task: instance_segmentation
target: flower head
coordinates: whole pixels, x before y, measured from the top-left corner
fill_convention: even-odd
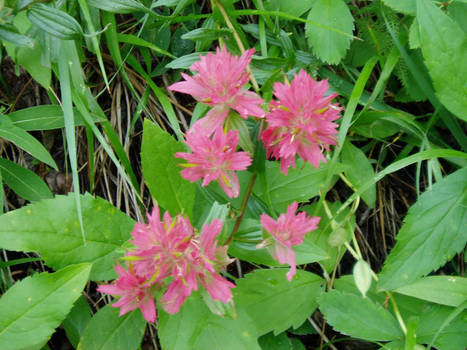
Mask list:
[[[222,124],[230,109],[237,111],[244,118],[251,116],[260,117],[264,116],[264,112],[260,106],[264,101],[255,93],[241,88],[249,81],[249,75],[246,69],[251,60],[254,49],[247,50],[240,57],[231,55],[224,46],[222,49],[218,48],[215,54],[209,53],[191,66],[190,70],[199,72],[192,77],[182,73],[182,77],[186,80],[171,85],[169,89],[180,92],[190,94],[199,101],[213,107],[206,116],[195,123],[194,128],[202,127],[208,134],[212,134]]]
[[[296,266],[295,253],[292,248],[292,246],[302,244],[306,234],[316,229],[321,217],[309,217],[306,213],[302,212],[295,215],[298,205],[295,201],[292,204],[288,206],[286,213],[280,215],[277,221],[265,214],[262,214],[260,219],[263,227],[266,231],[272,235],[274,239],[274,243],[271,250],[271,254],[282,264],[287,263],[292,267],[287,274],[287,279],[291,281],[296,272]]]
[[[115,303],[111,305],[114,307],[120,307],[120,316],[137,308],[140,309],[145,319],[149,322],[154,322],[156,318],[156,310],[154,301],[151,290],[151,286],[145,278],[136,274],[130,265],[126,271],[119,263],[114,268],[118,274],[118,278],[114,284],[106,285],[101,285],[98,287],[98,291],[103,293],[120,296],[120,299]]]
[[[194,153],[176,153],[174,156],[185,159],[188,163],[182,165],[187,168],[181,171],[182,177],[193,182],[203,178],[202,186],[208,185],[211,181],[218,180],[220,185],[229,197],[238,197],[240,189],[238,179],[235,173],[236,170],[245,170],[251,163],[251,158],[247,152],[235,152],[238,142],[238,131],[229,131],[225,134],[221,128],[217,128],[212,138],[203,133],[189,132],[186,137],[186,143]]]
[[[262,140],[269,155],[281,160],[281,169],[283,173],[287,174],[289,166],[295,167],[295,158],[296,154],[318,168],[320,161],[326,161],[322,153],[323,149],[329,150],[329,145],[336,144],[337,124],[332,122],[339,118],[339,112],[343,109],[336,104],[331,104],[331,100],[338,94],[324,95],[328,88],[327,80],[316,82],[305,71],[301,70],[294,78],[290,84],[274,83],[274,94],[279,101],[273,101],[271,111],[266,117],[268,125],[262,135]]]

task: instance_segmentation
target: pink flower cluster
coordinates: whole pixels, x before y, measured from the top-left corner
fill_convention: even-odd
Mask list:
[[[318,82],[312,79],[305,71],[301,70],[294,78],[290,84],[274,83],[274,94],[278,100],[271,103],[271,112],[266,117],[268,125],[262,136],[263,141],[268,155],[281,160],[281,169],[284,174],[288,173],[289,166],[295,167],[295,160],[296,154],[317,168],[321,160],[326,161],[322,153],[324,149],[329,150],[329,145],[334,145],[337,126],[333,121],[339,118],[339,114],[342,108],[329,102],[338,94],[324,95],[329,86],[327,80]]]
[[[262,214],[260,219],[263,227],[273,238],[273,241],[266,239],[260,246],[267,246],[270,250],[272,256],[282,264],[286,263],[290,265],[291,269],[287,274],[287,278],[290,282],[296,273],[296,264],[295,253],[291,247],[302,243],[306,234],[316,229],[320,221],[321,217],[310,217],[303,212],[295,215],[298,207],[298,203],[294,202],[289,205],[285,214],[280,214],[279,218],[275,220],[266,214]]]
[[[202,285],[213,299],[226,303],[233,299],[231,290],[235,285],[222,277],[217,273],[222,270],[231,262],[227,255],[227,246],[218,247],[216,237],[222,229],[222,222],[216,218],[208,225],[204,225],[198,237],[188,219],[180,215],[172,219],[166,211],[161,222],[159,209],[156,205],[151,215],[148,214],[148,224],[136,223],[131,234],[133,238],[130,242],[135,246],[125,256],[127,270],[119,264],[115,267],[119,277],[112,285],[99,285],[98,291],[121,297],[113,306],[120,307],[120,316],[139,307],[147,322],[154,322],[156,318],[156,311],[153,294],[157,290],[166,289],[160,301],[166,311],[171,314],[176,313],[194,290],[198,290],[198,284]]]

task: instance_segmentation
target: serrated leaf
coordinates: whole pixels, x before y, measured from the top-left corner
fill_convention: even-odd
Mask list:
[[[344,172],[347,177],[357,190],[365,186],[367,182],[372,182],[375,175],[373,168],[370,162],[363,151],[351,144],[350,142],[346,141],[342,149],[341,156],[342,164],[348,166]],[[375,206],[376,198],[376,184],[372,184],[370,188],[361,194],[362,198],[371,209]]]
[[[174,216],[180,213],[187,213],[191,218],[195,195],[196,185],[187,180],[183,179],[180,174],[181,168],[178,164],[183,162],[179,159],[174,157],[175,152],[183,152],[187,150],[181,143],[176,141],[172,136],[160,129],[160,127],[145,119],[144,125],[143,140],[141,153],[143,172],[144,177],[151,193],[162,207],[169,211]]]
[[[396,289],[395,292],[436,303],[456,307],[460,305],[467,300],[467,278],[456,276],[429,276],[418,280],[414,283]]]
[[[6,116],[0,116],[0,137],[12,142],[17,146],[29,153],[34,157],[43,162],[49,165],[55,169],[58,169],[56,163],[42,144],[36,139],[31,135],[22,129],[15,126],[11,123],[10,119]]]
[[[75,301],[80,295],[87,281],[91,268],[91,264],[81,264],[67,267],[55,273],[41,273],[28,277],[17,283],[6,292],[0,299],[0,348],[4,350],[13,350],[22,349],[42,343],[48,339],[66,316]]]
[[[19,251],[34,251],[40,253],[46,264],[56,270],[72,264],[92,261],[93,265],[90,278],[94,280],[107,280],[115,277],[113,266],[118,258],[125,254],[122,246],[129,238],[134,224],[133,220],[103,199],[95,198],[88,194],[80,196],[83,216],[83,224],[87,242],[83,242],[77,215],[74,194],[70,192],[69,196],[57,196],[53,199],[44,200],[10,212],[0,216],[0,247],[8,250]]]
[[[118,349],[133,350],[139,349],[144,333],[146,326],[146,322],[141,314],[140,310],[136,310],[119,317],[119,308],[115,308],[110,305],[107,305],[96,313],[88,324],[82,336],[79,344],[77,350],[114,350]]]
[[[423,55],[425,59],[426,65],[431,76],[436,94],[445,107],[458,117],[467,122],[467,85],[465,77],[467,76],[467,34],[450,18],[433,3],[425,0],[417,0],[417,20],[419,24],[420,43]]]
[[[253,192],[267,203],[269,197],[272,205],[278,212],[282,212],[286,210],[288,205],[294,201],[301,202],[305,202],[318,194],[320,189],[324,186],[328,175],[328,163],[322,163],[317,170],[308,163],[304,163],[301,159],[296,161],[296,169],[290,168],[287,176],[282,173],[279,162],[267,161],[265,170],[266,174],[265,178],[267,185],[260,176],[256,181]],[[335,168],[335,174],[341,172],[345,169],[341,164],[337,164]]]
[[[211,313],[202,300],[197,292],[190,296],[177,314],[169,315],[163,311],[159,312],[158,331],[159,337],[163,350],[202,350],[211,349],[234,350],[261,350],[256,340],[258,336],[250,318],[242,308],[237,307],[237,319],[224,318]]]
[[[383,0],[384,4],[388,6],[395,10],[406,14],[415,15],[416,11],[416,0]]]
[[[53,196],[49,188],[41,178],[35,173],[13,162],[6,159],[0,158],[0,169],[4,181],[13,191],[23,198],[30,201],[38,201],[42,199],[52,198]]]
[[[348,293],[333,290],[323,294],[318,299],[320,310],[323,314],[327,322],[336,330],[342,333],[355,337],[371,341],[386,341],[395,340],[403,337],[403,334],[396,320],[389,311],[385,309],[380,305],[375,303],[369,298],[364,298]]]
[[[298,270],[292,281],[288,281],[285,275],[287,270],[283,269],[269,269],[267,270],[257,270],[241,279],[237,280],[237,287],[234,291],[236,305],[240,308],[244,308],[254,322],[259,335],[263,335],[273,330],[275,335],[281,333],[291,327],[298,328],[317,307],[316,298],[323,290],[323,280],[318,276],[306,271]]]
[[[467,196],[467,168],[463,168],[446,177],[434,185],[431,191],[427,191],[419,197],[419,199],[409,210],[404,223],[397,235],[397,242],[387,258],[379,279],[378,286],[385,290],[395,289],[413,282],[418,278],[440,267],[465,247],[467,240]]]
[[[306,23],[306,35],[314,53],[322,60],[331,64],[337,64],[344,57],[346,52],[349,48],[352,34],[354,27],[353,22],[353,18],[346,3],[342,0],[316,0],[309,14],[307,19],[315,24]]]
[[[263,350],[294,350],[291,340],[287,337],[286,333],[282,333],[276,336],[272,333],[267,334],[262,336],[258,339],[260,345]]]

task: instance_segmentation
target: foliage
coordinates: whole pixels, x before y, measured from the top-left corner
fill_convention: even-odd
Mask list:
[[[467,239],[467,138],[465,132],[467,116],[467,1],[395,0],[355,1],[335,0],[286,1],[88,0],[70,1],[0,0],[0,38],[3,64],[0,74],[0,249],[0,349],[49,349],[63,338],[77,349],[138,349],[156,344],[166,349],[305,349],[324,342],[332,348],[342,340],[372,343],[386,349],[417,349],[424,345],[443,350],[467,349],[465,256]],[[158,320],[150,323],[141,302],[150,299]],[[165,217],[147,216],[155,206],[168,211]],[[10,83],[26,76],[29,82],[20,89]],[[147,277],[140,271],[146,262],[155,269]],[[120,297],[117,305],[100,291]],[[32,90],[38,105],[24,96]]]

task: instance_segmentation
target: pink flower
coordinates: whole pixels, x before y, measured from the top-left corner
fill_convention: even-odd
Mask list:
[[[255,93],[241,88],[249,81],[249,75],[246,69],[251,60],[254,49],[247,50],[239,57],[231,55],[224,46],[222,49],[217,48],[216,54],[209,53],[191,66],[190,69],[199,73],[192,77],[182,73],[182,77],[186,80],[171,85],[169,89],[180,92],[190,94],[199,101],[213,107],[207,114],[206,117],[199,120],[193,126],[196,131],[200,127],[210,135],[219,127],[221,127],[230,109],[236,110],[245,120],[248,116],[263,117],[264,113],[260,106],[264,101]]]
[[[144,277],[138,275],[132,270],[131,266],[126,271],[119,263],[114,267],[117,272],[119,277],[114,284],[108,285],[101,285],[97,288],[99,292],[114,295],[121,296],[119,300],[111,306],[115,307],[120,307],[120,316],[137,308],[140,309],[145,319],[149,322],[154,322],[156,318],[156,310],[154,301],[151,290],[151,286]]]
[[[292,246],[302,244],[306,234],[316,229],[321,217],[309,217],[306,213],[302,212],[295,215],[298,206],[296,202],[293,202],[287,209],[286,214],[280,214],[279,218],[276,221],[267,215],[262,213],[260,220],[264,229],[274,237],[274,243],[271,252],[272,256],[279,261],[280,264],[288,263],[291,268],[287,274],[287,278],[290,282],[296,273],[296,266],[295,253],[292,248]]]
[[[132,261],[135,270],[138,274],[157,283],[170,276],[176,276],[183,275],[186,265],[184,255],[190,246],[190,241],[194,235],[194,231],[190,223],[187,219],[180,215],[172,219],[166,210],[162,222],[160,219],[160,211],[157,205],[153,209],[152,215],[148,215],[148,224],[136,223],[134,228],[131,234],[134,239],[130,241],[136,247],[126,254]]]
[[[229,131],[225,134],[220,126],[215,132],[212,139],[204,133],[192,132],[187,133],[186,138],[186,143],[194,153],[175,153],[176,157],[185,159],[188,163],[181,165],[187,168],[181,171],[182,177],[193,182],[203,178],[202,186],[207,186],[212,180],[217,180],[225,192],[230,197],[237,197],[240,191],[238,179],[234,171],[237,170],[245,170],[251,163],[251,158],[247,152],[235,152],[238,142],[238,131]]]
[[[167,312],[173,314],[177,312],[191,294],[193,290],[198,290],[198,281],[206,289],[213,300],[218,300],[225,303],[229,302],[232,298],[231,288],[235,288],[235,285],[222,277],[216,272],[224,269],[231,261],[227,255],[227,247],[218,247],[215,238],[220,232],[222,228],[222,221],[215,219],[210,225],[203,225],[202,232],[199,239],[191,241],[192,247],[185,257],[188,261],[184,274],[176,278],[170,285],[167,291],[163,296],[161,300]]]
[[[289,166],[295,167],[295,158],[296,154],[317,168],[321,160],[326,161],[322,153],[323,149],[329,150],[329,145],[336,144],[337,124],[332,122],[340,117],[339,113],[343,108],[329,102],[338,94],[324,95],[328,88],[327,79],[319,82],[312,79],[305,71],[301,70],[294,78],[290,84],[274,83],[274,95],[280,100],[271,102],[271,111],[266,117],[268,126],[261,136],[268,154],[269,155],[281,160],[281,169],[284,174],[288,173]]]

